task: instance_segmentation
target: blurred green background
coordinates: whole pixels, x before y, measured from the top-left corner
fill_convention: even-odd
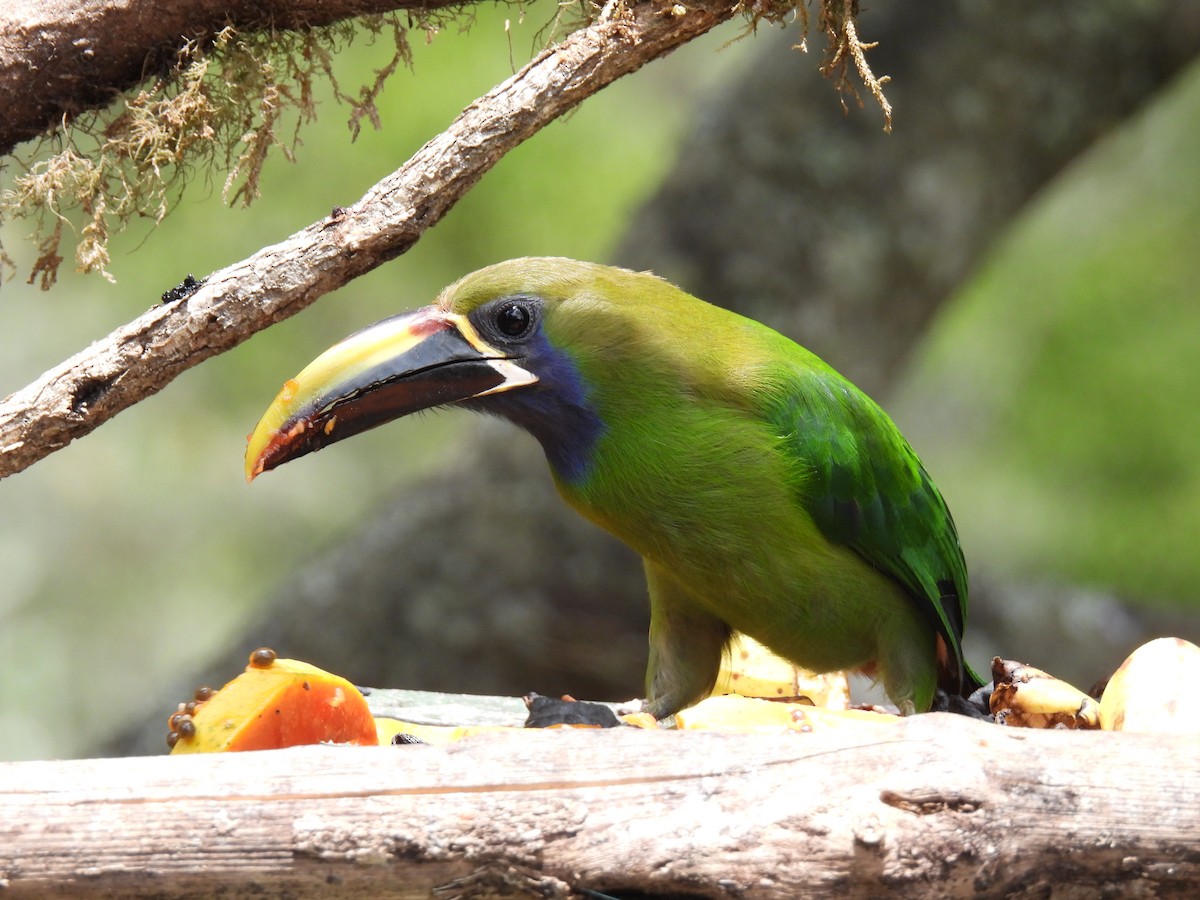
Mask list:
[[[1195,67],[1146,109],[1075,163],[1023,214],[982,271],[944,311],[931,332],[893,409],[900,419],[913,417],[910,438],[922,448],[923,459],[952,497],[964,544],[1002,568],[1114,590],[1133,599],[1200,608],[1200,406],[1200,72]],[[931,433],[955,432],[954,446],[919,439],[926,422]]]
[[[245,436],[282,382],[333,341],[385,315],[428,302],[441,286],[482,265],[512,256],[557,254],[605,260],[633,212],[669,167],[692,103],[741,65],[755,41],[728,43],[740,26],[729,26],[606,90],[511,154],[409,253],[233,351],[183,375],[165,390],[0,487],[0,760],[83,755],[143,709],[147,685],[211,658],[292,565],[333,542],[378,499],[454,445],[459,415],[439,414],[396,423],[245,486],[240,465]],[[1200,72],[1194,68],[1149,108],[1075,164],[1023,215],[972,283],[945,307],[890,406],[951,503],[969,556],[1024,577],[1072,581],[1153,604],[1196,604],[1200,563],[1190,544],[1200,530],[1200,363],[1200,261],[1195,238],[1200,212]],[[345,109],[325,101],[320,121],[305,129],[295,164],[273,159],[262,181],[262,198],[249,210],[226,208],[219,199],[222,173],[194,182],[167,221],[113,241],[113,284],[64,272],[56,289],[43,294],[17,278],[0,287],[0,393],[8,393],[146,309],[189,272],[199,276],[247,256],[355,199],[528,56],[551,8],[542,3],[519,22],[511,10],[482,8],[468,34],[447,29],[427,44],[414,38],[415,66],[395,77],[381,100],[383,128],[350,144]],[[343,86],[366,82],[389,48],[354,45],[340,61]],[[26,269],[32,257],[19,224],[5,226],[4,244]]]

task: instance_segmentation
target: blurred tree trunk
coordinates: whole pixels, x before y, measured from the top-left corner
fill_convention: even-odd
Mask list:
[[[872,4],[859,25],[865,39],[879,41],[869,58],[875,73],[893,76],[886,89],[895,110],[895,131],[884,134],[873,106],[844,114],[802,54],[786,52],[787,34],[757,51],[755,65],[699,114],[675,166],[657,195],[635,218],[616,258],[634,268],[649,268],[709,300],[766,322],[803,343],[871,394],[880,397],[943,300],[964,281],[988,247],[1028,200],[1066,165],[1169,81],[1200,50],[1200,6],[1168,2],[1129,3],[1116,0],[1078,5],[931,0],[920,4]]]
[[[870,58],[875,73],[893,77],[887,89],[896,111],[895,133],[885,135],[875,108],[843,110],[811,60],[787,48],[794,34],[764,35],[752,66],[700,110],[675,167],[660,190],[637,215],[613,262],[653,270],[699,295],[770,323],[821,355],[879,398],[928,322],[1021,207],[1062,168],[1168,82],[1200,50],[1200,6],[1165,2],[1046,5],[1029,0],[998,5],[935,0],[921,4],[874,4],[860,25],[863,38],[880,41]],[[240,645],[197,680],[224,681],[243,665],[246,651],[261,643],[320,664],[362,683],[418,689],[505,693],[569,690],[581,696],[621,697],[640,693],[647,619],[640,563],[632,553],[574,515],[555,497],[538,447],[498,423],[471,422],[462,453],[441,475],[388,501],[371,521],[285,584]],[[181,698],[196,682],[172,687]]]

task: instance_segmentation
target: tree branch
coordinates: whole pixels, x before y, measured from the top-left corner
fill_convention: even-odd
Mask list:
[[[186,298],[155,307],[0,402],[0,478],[18,472],[162,388],[187,368],[234,347],[261,329],[296,314],[324,294],[406,251],[486,172],[509,151],[601,88],[732,17],[736,9],[724,0],[697,0],[679,16],[669,1],[649,0],[573,33],[468,107],[450,126],[354,204],[241,261],[209,276],[201,288]]]
[[[0,886],[7,896],[264,896],[392,897],[579,896],[581,888],[611,895],[768,898],[805,897],[1013,896],[1192,895],[1200,888],[1200,779],[1193,736],[1024,730],[934,713],[891,724],[791,735],[649,732],[630,728],[489,733],[446,747],[308,747],[256,753],[0,764]]]
[[[405,9],[420,13],[442,8],[468,5],[473,0],[167,0],[153,3],[119,2],[112,0],[7,0],[0,12],[0,108],[6,112],[0,121],[0,155],[7,154],[18,144],[86,110],[106,106],[121,92],[171,64],[181,45],[189,40],[204,44],[228,24],[247,30],[266,28],[289,29],[319,26],[355,16]]]

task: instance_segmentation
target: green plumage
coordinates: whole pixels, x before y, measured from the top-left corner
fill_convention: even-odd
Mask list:
[[[475,319],[488,314],[500,297],[536,298],[540,317],[526,356],[512,355],[542,379],[537,384],[473,404],[521,422],[543,442],[564,500],[638,551],[645,560],[652,615],[647,690],[650,710],[661,717],[699,699],[711,688],[731,628],[749,634],[788,659],[816,670],[865,667],[877,673],[890,697],[908,711],[928,709],[937,685],[959,694],[978,683],[960,655],[967,594],[965,566],[950,512],[920,462],[888,416],[869,398],[807,350],[761,324],[698,300],[653,276],[563,259],[522,259],[478,271],[444,291],[437,307]],[[580,406],[600,424],[584,447],[555,424],[579,413]],[[579,377],[581,396],[555,389],[565,370]],[[583,460],[570,468],[558,460]]]

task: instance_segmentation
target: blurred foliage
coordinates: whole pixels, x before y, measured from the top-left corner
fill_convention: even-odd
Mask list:
[[[967,554],[1015,575],[1076,582],[1140,602],[1173,603],[1200,609],[1200,557],[1194,547],[1200,528],[1200,256],[1197,250],[1200,216],[1200,68],[1194,67],[1148,109],[1077,162],[1024,215],[971,284],[950,304],[929,337],[893,410],[942,487],[955,514]]]

